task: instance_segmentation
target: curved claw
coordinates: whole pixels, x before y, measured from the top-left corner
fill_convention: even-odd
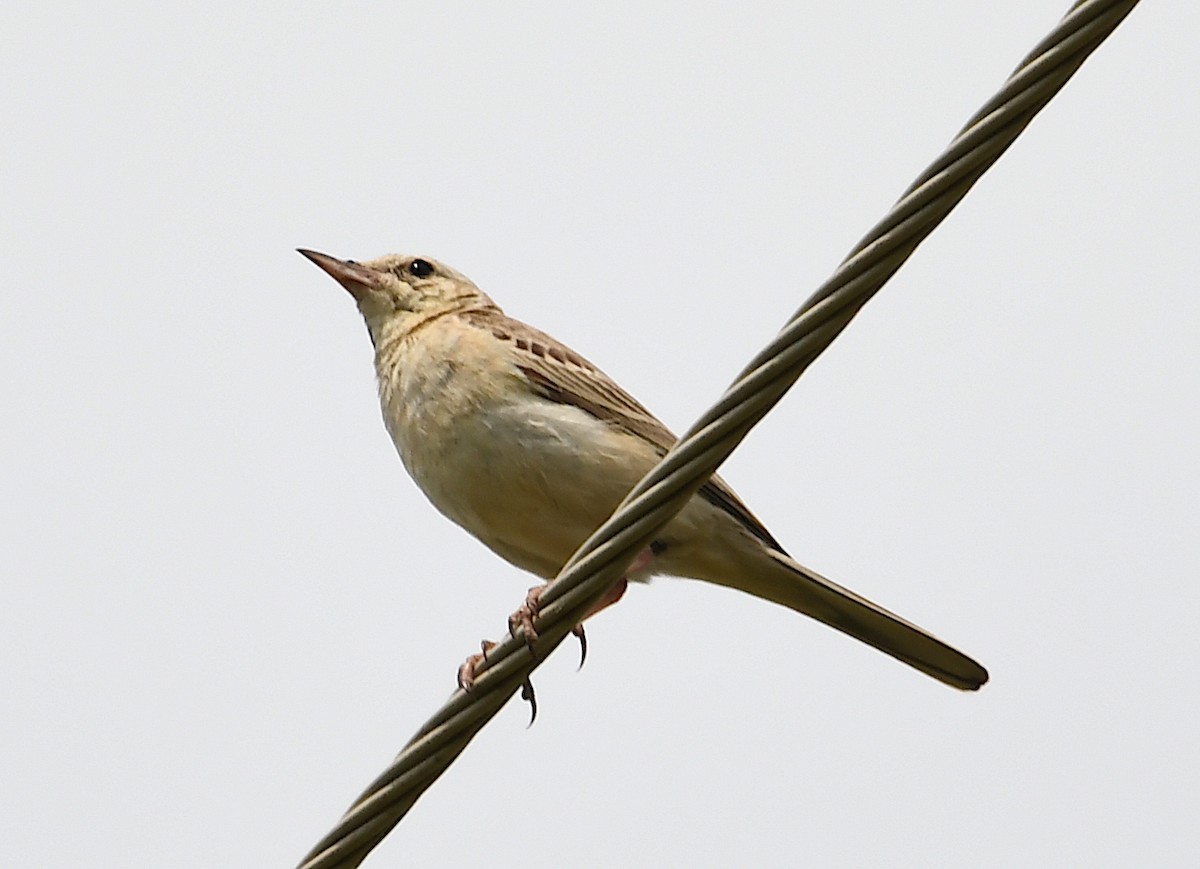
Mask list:
[[[587,656],[588,647],[586,633],[582,624],[578,624],[572,629],[571,633],[579,640],[581,657],[576,671],[582,670]]]
[[[527,729],[532,727],[537,715],[537,703],[532,682],[530,679],[526,679],[522,686],[521,695],[522,700],[529,702],[530,706],[531,716],[529,723],[527,725]]]

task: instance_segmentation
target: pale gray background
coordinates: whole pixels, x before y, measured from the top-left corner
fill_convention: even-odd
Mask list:
[[[508,308],[587,353],[677,429],[705,408],[1068,7],[1066,0],[1014,2],[501,4],[9,4],[4,7],[0,340],[2,735],[0,865],[61,867],[290,867],[450,692],[455,667],[483,636],[496,636],[530,581],[439,517],[406,477],[379,423],[366,332],[346,293],[291,250],[300,245],[359,259],[391,251],[428,253],[460,268]],[[722,589],[660,579],[593,622],[586,670],[565,647],[538,674],[542,718],[527,732],[525,707],[510,704],[370,860],[368,866],[1184,866],[1196,860],[1198,529],[1197,79],[1200,8],[1191,0],[1143,4],[725,467],[725,475],[799,559],[914,619],[987,663],[994,679],[979,695],[962,695],[789,612]]]

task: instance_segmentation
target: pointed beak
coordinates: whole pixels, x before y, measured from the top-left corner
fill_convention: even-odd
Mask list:
[[[341,260],[325,254],[305,249],[297,249],[297,251],[319,267],[345,288],[356,300],[360,300],[367,290],[379,288],[379,275],[372,270],[352,261]]]

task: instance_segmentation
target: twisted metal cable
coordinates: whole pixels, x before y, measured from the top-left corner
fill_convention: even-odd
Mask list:
[[[979,110],[939,157],[918,178],[882,220],[858,243],[830,278],[809,298],[773,341],[751,361],[716,404],[702,416],[654,469],[633,489],[615,513],[578,550],[542,594],[532,654],[523,637],[510,637],[491,650],[471,692],[456,691],[300,864],[300,869],[349,869],[357,867],[577,623],[661,528],[676,514],[749,432],[943,219],[1136,4],[1138,0],[1080,0],[1022,62],[998,93]]]

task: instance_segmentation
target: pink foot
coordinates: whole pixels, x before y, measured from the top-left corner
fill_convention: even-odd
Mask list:
[[[476,673],[481,664],[487,661],[487,654],[498,644],[484,639],[481,643],[481,653],[476,654],[468,657],[458,670],[457,681],[460,688],[468,693],[474,688]],[[521,699],[529,702],[531,709],[531,718],[527,726],[531,727],[536,719],[537,711],[536,698],[531,680],[527,679],[522,686]]]
[[[481,652],[468,657],[458,670],[457,677],[458,684],[465,692],[470,692],[474,686],[477,671],[481,664],[485,663],[487,659],[487,653],[497,644],[486,639],[481,642]]]
[[[528,589],[524,604],[508,618],[509,632],[514,638],[518,636],[518,631],[523,630],[525,643],[531,650],[538,637],[533,622],[539,611],[539,600],[546,586],[542,585]]]
[[[531,652],[538,635],[533,623],[540,609],[540,599],[547,585],[540,585],[529,589],[523,606],[508,617],[509,632],[514,637],[518,637],[518,631],[523,631],[523,637]],[[624,576],[608,589],[605,593],[588,611],[583,618],[586,619],[620,600],[628,588],[628,580]],[[587,642],[585,629],[582,622],[574,626],[571,632],[580,642],[581,653],[579,666],[580,670],[587,659]],[[654,557],[650,549],[645,549],[629,568],[631,573],[644,569]],[[478,666],[477,660],[473,666]]]

